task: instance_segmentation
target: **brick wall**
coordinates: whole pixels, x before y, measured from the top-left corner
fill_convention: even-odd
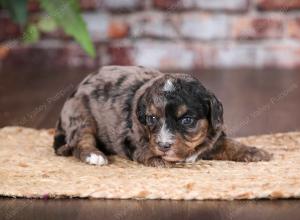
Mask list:
[[[21,45],[11,41],[22,38],[21,32],[18,26],[12,23],[3,11],[0,15],[0,40],[3,44],[0,48],[0,59],[3,65],[24,65],[63,66],[96,68],[101,65],[113,64],[150,66],[164,70],[182,70],[220,68],[277,68],[294,69],[300,67],[300,0],[143,0],[80,0],[85,19],[97,50],[97,59],[90,59],[73,41],[58,30],[50,34],[43,34],[43,40],[33,46]],[[36,4],[31,3],[30,8],[33,14],[39,9]]]

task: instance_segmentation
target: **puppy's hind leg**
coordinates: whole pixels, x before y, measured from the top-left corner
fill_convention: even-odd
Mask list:
[[[226,137],[221,137],[217,142],[215,148],[211,153],[207,159],[226,160],[236,161],[241,162],[250,162],[267,161],[271,160],[272,156],[272,154],[271,154],[266,151],[265,150],[250,146],[245,145],[234,140]]]
[[[75,157],[79,159],[83,162],[94,165],[106,165],[108,162],[107,158],[104,153],[97,149],[96,137],[97,135],[97,125],[95,120],[91,113],[89,104],[89,100],[85,97],[77,97],[72,99],[71,99],[66,103],[62,112],[63,117],[64,121],[64,126],[66,127],[67,139],[67,145],[72,147],[72,152]]]
[[[79,159],[83,162],[93,165],[104,165],[108,164],[108,160],[106,156],[101,151],[97,149],[96,144],[95,132],[93,128],[83,126],[83,127],[77,129],[76,134],[75,134],[78,138],[77,143],[74,148],[73,153],[73,155]]]
[[[58,121],[57,122],[54,137],[53,147],[55,151],[56,155],[61,156],[71,156],[72,154],[72,149],[66,142],[66,134],[61,125],[61,119],[60,117]]]

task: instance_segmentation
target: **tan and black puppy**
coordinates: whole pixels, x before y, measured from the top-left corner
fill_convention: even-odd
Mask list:
[[[114,154],[130,159],[149,166],[168,167],[177,162],[194,162],[199,159],[210,159],[240,161],[248,162],[268,160],[272,157],[268,152],[254,147],[245,146],[227,137],[223,129],[223,108],[219,100],[201,84],[198,80],[187,74],[164,74],[158,71],[141,67],[108,66],[102,68],[98,73],[87,76],[64,104],[56,129],[54,147],[56,154],[66,156],[73,155],[85,163],[97,165],[104,165],[108,163],[107,155]]]

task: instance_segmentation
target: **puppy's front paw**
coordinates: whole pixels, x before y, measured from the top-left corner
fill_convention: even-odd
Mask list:
[[[70,146],[66,144],[62,146],[55,150],[56,155],[61,156],[71,156],[73,151],[73,148]]]
[[[108,160],[106,156],[102,153],[99,151],[94,151],[92,152],[86,153],[86,155],[82,157],[82,161],[88,164],[101,166],[106,165],[108,164]]]
[[[242,149],[237,153],[236,157],[236,161],[245,162],[254,162],[263,161],[267,161],[271,160],[272,156],[273,155],[264,150],[256,148],[257,147],[247,147]]]
[[[153,157],[149,159],[148,160],[146,164],[147,166],[158,167],[165,168],[169,168],[173,166],[173,164],[164,160],[160,157]]]

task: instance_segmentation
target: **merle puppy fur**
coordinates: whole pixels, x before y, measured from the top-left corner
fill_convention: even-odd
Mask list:
[[[187,74],[164,74],[158,71],[142,67],[107,66],[102,68],[97,74],[92,74],[86,77],[68,99],[64,105],[57,123],[54,141],[54,147],[56,155],[65,156],[73,155],[85,163],[97,165],[104,165],[108,163],[107,155],[114,154],[133,160],[148,166],[163,167],[169,167],[178,162],[194,162],[200,159],[228,160],[246,162],[265,161],[270,160],[271,156],[268,152],[254,147],[246,146],[227,137],[223,128],[223,107],[219,100],[195,78]]]

